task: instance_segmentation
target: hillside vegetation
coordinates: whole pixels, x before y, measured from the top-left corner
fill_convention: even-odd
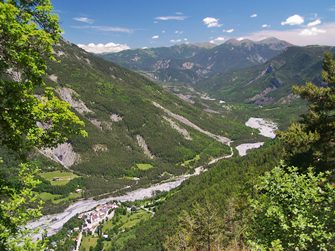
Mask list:
[[[198,127],[211,133],[235,140],[241,140],[245,138],[253,138],[253,130],[243,125],[239,120],[227,119],[219,115],[207,113],[201,109],[186,103],[140,75],[129,71],[86,52],[74,45],[63,41],[54,48],[60,63],[49,63],[47,80],[50,86],[53,86],[60,97],[71,104],[72,108],[76,113],[86,124],[85,129],[88,133],[88,138],[74,137],[70,141],[53,151],[43,151],[43,155],[51,157],[58,162],[76,173],[79,177],[73,179],[63,186],[54,186],[42,177],[43,184],[39,186],[38,191],[66,196],[76,188],[82,189],[85,197],[107,193],[114,192],[127,186],[137,187],[169,178],[165,175],[177,175],[188,171],[211,158],[231,153],[229,147],[194,128],[182,122],[187,120]],[[41,156],[40,163],[48,163],[42,166],[43,171],[50,171],[62,169],[61,165],[56,165]],[[184,165],[185,161],[192,160],[197,156],[201,156],[195,161],[191,161],[192,165]],[[171,117],[171,114],[183,116],[181,120]]]
[[[293,85],[299,84],[300,85],[304,84],[308,81],[312,81],[315,85],[322,85],[322,80],[320,74],[322,67],[322,62],[323,54],[327,51],[331,51],[335,52],[335,49],[331,47],[315,46],[300,47],[292,46],[281,54],[260,65],[251,67],[241,70],[235,70],[224,74],[220,74],[208,80],[198,83],[198,88],[206,91],[216,97],[229,101],[251,103],[262,105],[273,104],[286,104],[296,100],[298,97],[293,95],[291,90]]]

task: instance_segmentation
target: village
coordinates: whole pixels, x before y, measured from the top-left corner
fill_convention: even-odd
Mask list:
[[[102,231],[102,226],[118,215],[117,209],[120,209],[120,213],[125,217],[127,215],[133,215],[134,219],[130,218],[130,220],[134,220],[135,223],[137,219],[140,215],[146,215],[146,217],[152,217],[154,214],[154,207],[146,205],[146,206],[143,205],[138,207],[134,205],[130,205],[126,206],[119,202],[114,202],[116,201],[99,205],[92,210],[77,215],[76,218],[82,221],[80,226],[78,225],[75,227],[68,229],[67,236],[71,238],[74,244],[71,247],[70,251],[78,251],[83,249],[87,244],[87,238],[91,238],[95,239],[98,235],[105,240],[110,240],[111,237],[109,232]],[[51,242],[50,248],[46,250],[48,251],[58,250],[57,249],[58,244],[55,242]],[[120,230],[121,232],[126,231],[121,228]]]

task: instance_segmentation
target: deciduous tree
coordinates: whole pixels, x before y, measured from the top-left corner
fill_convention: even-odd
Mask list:
[[[17,179],[7,180],[8,176],[1,174],[0,187],[0,250],[39,250],[44,246],[37,242],[33,243],[27,236],[24,227],[28,220],[39,215],[39,207],[30,208],[35,205],[36,199],[32,191],[37,182],[34,177],[35,171],[27,161],[27,154],[35,147],[50,147],[68,140],[71,134],[87,135],[83,128],[84,124],[69,108],[68,104],[58,99],[51,88],[46,88],[43,80],[47,66],[47,60],[55,60],[53,53],[53,47],[59,40],[61,31],[58,24],[58,17],[52,13],[52,6],[49,0],[0,0],[0,146],[16,152],[21,163],[16,167],[12,167],[14,171],[11,175]]]
[[[335,200],[335,188],[326,180],[329,173],[325,174],[321,172],[316,175],[311,168],[304,174],[299,174],[297,167],[285,167],[283,165],[275,168],[261,177],[259,182],[255,187],[255,197],[251,199],[251,207],[254,214],[252,222],[250,222],[250,229],[248,236],[251,246],[256,250],[298,250],[332,250],[335,243],[335,214],[334,210]]]

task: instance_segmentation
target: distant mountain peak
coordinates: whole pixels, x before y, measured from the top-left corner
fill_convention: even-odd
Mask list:
[[[283,40],[278,39],[278,38],[273,37],[269,37],[264,39],[263,39],[257,42],[257,43],[262,44],[286,44],[290,46],[292,46],[292,44],[290,44],[290,43]]]
[[[267,45],[271,47],[273,49],[282,50],[287,48],[288,47],[293,46],[293,45],[283,40],[278,39],[274,37],[270,37],[266,38],[257,42],[259,44],[263,45]]]
[[[274,37],[269,37],[258,41],[254,41],[250,39],[242,39],[242,40],[234,38],[230,39],[225,42],[225,44],[236,45],[234,46],[243,45],[257,44],[266,45],[286,45],[286,47],[291,46],[292,46],[292,44]]]
[[[266,44],[279,43],[284,41],[282,40],[281,40],[275,37],[268,37],[259,41],[257,42],[259,43]]]

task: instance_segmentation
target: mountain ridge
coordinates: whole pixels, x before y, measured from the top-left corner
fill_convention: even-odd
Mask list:
[[[139,71],[151,78],[163,82],[168,82],[195,83],[207,78],[209,78],[216,74],[226,72],[233,69],[238,69],[262,63],[277,55],[287,48],[290,44],[286,42],[273,38],[256,42],[249,40],[229,40],[219,45],[209,48],[205,48],[190,44],[175,45],[171,47],[160,47],[149,49],[143,49],[128,50],[117,53],[104,54],[100,56],[109,61],[114,62],[132,70]]]
[[[317,46],[313,45],[304,47],[294,46],[289,47],[281,54],[260,65],[255,66],[218,75],[201,83],[198,83],[197,87],[208,92],[214,96],[224,99],[228,101],[237,102],[255,103],[260,105],[285,102],[289,102],[293,98],[291,89],[293,85],[304,85],[308,80],[319,86],[322,83],[320,74],[322,67],[323,54],[327,51],[335,52],[335,47],[323,46]]]

